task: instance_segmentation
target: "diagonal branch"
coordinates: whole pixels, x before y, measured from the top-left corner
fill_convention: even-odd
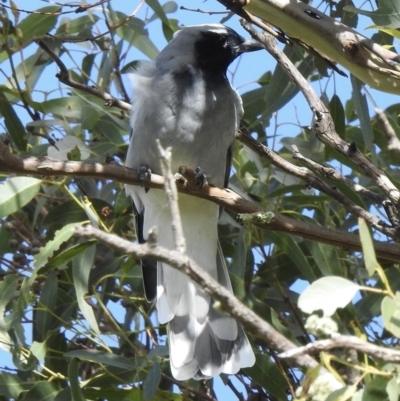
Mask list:
[[[138,259],[144,259],[161,261],[177,269],[187,275],[194,281],[202,287],[204,291],[220,303],[222,309],[229,312],[238,321],[242,323],[246,330],[265,341],[269,347],[278,351],[283,352],[296,348],[296,345],[282,335],[250,309],[241,302],[229,291],[222,286],[206,272],[186,256],[179,251],[162,248],[153,243],[138,244],[127,241],[113,234],[108,234],[91,226],[78,226],[75,231],[76,235],[85,238],[94,238],[116,250],[132,256]],[[303,369],[315,367],[317,363],[314,359],[307,355],[293,358],[296,365]]]

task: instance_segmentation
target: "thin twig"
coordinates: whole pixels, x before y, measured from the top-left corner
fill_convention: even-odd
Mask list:
[[[71,87],[90,94],[106,101],[106,105],[111,107],[115,106],[125,111],[129,111],[131,109],[131,105],[116,98],[107,93],[96,88],[87,86],[72,80],[69,75],[69,71],[65,65],[57,55],[49,48],[45,42],[39,40],[38,45],[54,60],[60,69],[60,73],[55,76],[59,79],[59,81]]]
[[[16,10],[16,11],[25,13],[29,14],[33,14],[51,16],[56,16],[74,13],[78,13],[85,12],[89,9],[103,4],[112,0],[102,0],[95,3],[88,4],[84,5],[67,5],[70,7],[74,7],[75,9],[70,11],[50,12],[33,11],[22,9],[18,7],[14,7],[3,4],[1,5],[2,7],[7,8],[13,11]]]
[[[334,337],[329,339],[316,341],[305,346],[294,349],[280,354],[280,358],[292,358],[293,356],[311,354],[336,348],[350,349],[358,351],[387,362],[400,362],[400,351],[392,348],[387,348],[366,342],[354,336],[336,335]]]
[[[315,162],[314,161],[303,156],[299,151],[296,145],[292,145],[292,158],[301,162],[309,168],[314,170],[323,176],[327,178],[338,182],[347,186],[352,189],[362,197],[376,204],[381,205],[383,201],[387,199],[387,198],[380,194],[371,191],[349,178],[342,176],[337,170],[332,167],[327,167]]]

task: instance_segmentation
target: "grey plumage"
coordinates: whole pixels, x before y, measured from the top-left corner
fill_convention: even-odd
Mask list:
[[[163,147],[172,147],[172,169],[176,172],[181,165],[194,169],[199,166],[207,177],[209,182],[217,186],[226,186],[229,175],[231,148],[239,121],[243,112],[240,98],[227,79],[225,74],[228,66],[238,55],[246,51],[258,50],[262,47],[256,41],[246,41],[232,30],[219,24],[183,27],[160,53],[154,63],[145,63],[134,76],[134,95],[131,118],[132,134],[126,161],[126,166],[138,169],[142,166],[147,166],[155,173],[160,174],[159,156],[155,140],[159,138]],[[232,317],[217,312],[212,306],[212,300],[200,287],[183,274],[165,264],[142,261],[146,296],[149,301],[156,299],[159,323],[168,323],[171,370],[177,380],[208,378],[223,373],[236,373],[240,368],[251,366],[255,363],[254,353],[241,326]],[[179,194],[179,206],[188,255],[227,289],[232,290],[225,262],[219,245],[217,227],[219,212],[218,206],[208,201]],[[141,187],[126,186],[127,193],[132,196],[135,205],[136,225],[139,242],[145,241],[150,228],[157,227],[159,244],[170,249],[174,249],[169,208],[164,191],[153,189],[147,192]]]

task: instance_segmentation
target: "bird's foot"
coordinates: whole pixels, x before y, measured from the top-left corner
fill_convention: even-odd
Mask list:
[[[208,182],[207,176],[203,173],[200,167],[197,167],[194,171],[195,175],[195,179],[196,185],[200,186],[200,188],[203,188]]]
[[[152,170],[147,166],[146,165],[142,165],[137,168],[137,170],[138,178],[141,184],[142,189],[144,186],[144,182],[146,181],[150,181],[151,179]],[[147,193],[148,192],[150,188],[145,188],[145,192]]]

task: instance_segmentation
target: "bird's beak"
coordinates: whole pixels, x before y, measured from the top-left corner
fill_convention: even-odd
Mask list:
[[[254,39],[247,39],[249,40],[245,40],[239,47],[238,45],[238,52],[239,54],[247,52],[251,52],[260,50],[265,49],[264,45],[260,42]]]

